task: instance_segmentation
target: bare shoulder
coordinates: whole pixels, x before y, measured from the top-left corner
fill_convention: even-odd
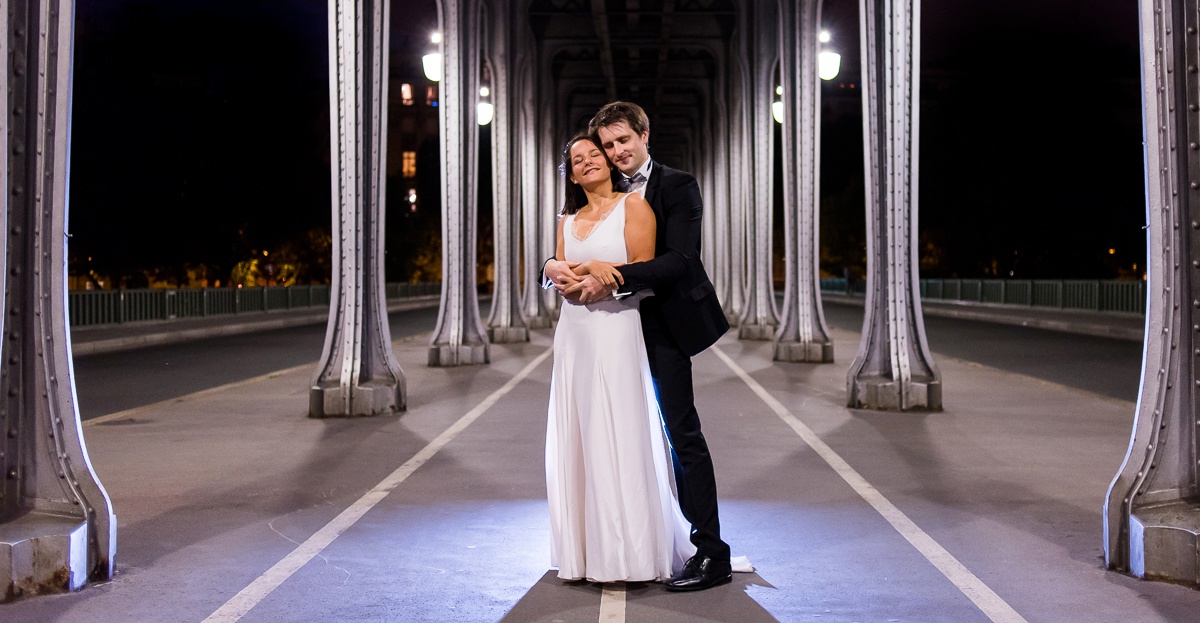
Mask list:
[[[649,203],[640,194],[634,193],[630,193],[626,200],[626,211],[627,217],[654,219],[654,213]]]

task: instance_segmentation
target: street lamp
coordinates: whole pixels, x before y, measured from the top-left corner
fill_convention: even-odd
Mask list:
[[[782,124],[784,117],[784,105],[781,99],[773,102],[772,105],[772,115],[776,123]],[[776,94],[782,97],[783,91],[783,86],[776,86]]]
[[[422,65],[424,73],[429,80],[433,82],[440,82],[443,77],[443,57],[440,51],[435,51],[422,56]],[[433,32],[430,38],[431,42],[435,44],[440,44],[443,40],[441,32]]]
[[[818,75],[822,80],[829,81],[834,79],[840,71],[841,56],[840,54],[829,50],[825,50],[818,53]],[[831,42],[831,34],[826,30],[821,30],[818,36],[819,42],[823,44]]]
[[[488,99],[481,99],[477,105],[477,121],[479,126],[485,126],[491,123],[494,117],[494,106]],[[486,86],[482,86],[479,93],[482,98],[486,98],[490,96],[490,89]]]

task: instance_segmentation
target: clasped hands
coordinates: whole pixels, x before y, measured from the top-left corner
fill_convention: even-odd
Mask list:
[[[585,304],[593,303],[612,295],[624,282],[623,276],[617,269],[618,265],[596,260],[589,260],[585,262],[573,262],[550,260],[545,267],[545,274],[559,294],[568,300]]]

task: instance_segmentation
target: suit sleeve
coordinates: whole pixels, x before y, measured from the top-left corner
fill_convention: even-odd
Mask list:
[[[662,213],[665,223],[658,224],[665,229],[665,248],[656,250],[656,257],[651,260],[629,264],[618,268],[624,278],[624,284],[618,292],[636,292],[643,289],[660,287],[681,279],[687,275],[689,261],[694,261],[700,249],[702,209],[702,201],[698,183],[691,175],[683,174],[684,179],[674,188],[661,188],[663,207]]]

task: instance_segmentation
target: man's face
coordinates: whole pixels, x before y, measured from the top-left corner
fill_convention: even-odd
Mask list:
[[[597,131],[603,147],[609,158],[617,168],[627,175],[631,176],[638,171],[648,158],[648,130],[640,135],[634,133],[625,121],[620,121],[611,125],[600,127]]]

